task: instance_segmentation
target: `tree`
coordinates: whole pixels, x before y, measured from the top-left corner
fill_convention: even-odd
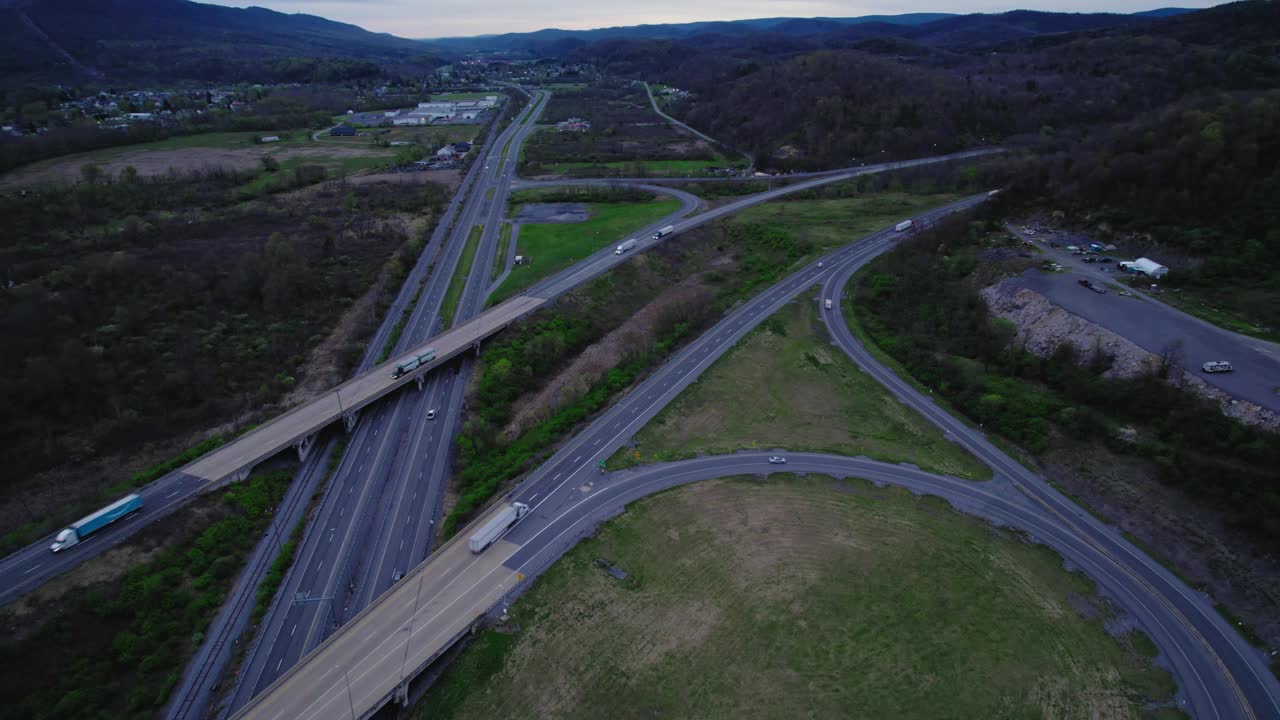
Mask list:
[[[80,172],[83,179],[87,184],[94,185],[105,176],[102,167],[94,163],[88,163],[80,167]]]
[[[1160,354],[1161,360],[1159,371],[1159,377],[1177,384],[1181,377],[1184,363],[1183,339],[1179,338],[1168,342],[1162,349]]]

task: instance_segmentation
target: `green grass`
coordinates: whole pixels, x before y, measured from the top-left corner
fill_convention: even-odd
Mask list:
[[[394,156],[384,150],[379,150],[376,155],[371,147],[371,154],[362,156],[299,156],[280,161],[278,170],[274,172],[260,172],[253,180],[238,187],[237,190],[243,193],[259,193],[269,191],[274,183],[282,182],[278,178],[286,178],[294,169],[306,165],[317,165],[325,168],[330,178],[340,173],[348,175],[358,172],[383,167],[389,164]]]
[[[451,327],[456,313],[458,304],[478,248],[484,227],[483,225],[476,225],[471,229],[461,257],[453,275],[448,289],[442,303],[441,314],[441,333]]]
[[[842,245],[923,211],[958,200],[962,196],[950,193],[928,194],[915,194],[899,192],[885,192],[842,198],[789,200],[756,205],[734,215],[730,222],[737,224],[761,223],[784,229],[823,248]]]
[[[1222,308],[1218,305],[1228,304],[1237,308],[1261,308],[1276,305],[1276,297],[1274,292],[1241,288],[1204,289],[1200,288],[1185,288],[1178,292],[1166,292],[1151,296],[1181,311],[1233,332],[1275,342],[1280,342],[1280,330],[1244,317],[1237,311]]]
[[[600,163],[582,162],[562,162],[543,166],[542,174],[589,176],[591,171],[597,169],[620,170],[640,176],[704,176],[706,167],[741,166],[742,162],[732,162],[722,157],[712,160],[645,160],[617,161]]]
[[[504,268],[512,233],[512,224],[503,222],[500,226],[499,237],[493,260],[493,264],[491,270],[491,281],[496,280]]]
[[[637,448],[622,448],[607,464],[612,469],[648,462],[690,458],[700,454],[724,454],[743,449],[783,448],[793,451],[821,451],[853,456],[862,455],[890,462],[908,462],[930,471],[972,479],[990,478],[990,470],[962,449],[944,439],[935,427],[898,401],[831,344],[821,320],[818,296],[812,293],[788,304],[730,350],[636,435]]]
[[[628,234],[676,211],[680,206],[678,200],[664,198],[645,203],[593,203],[588,205],[590,216],[586,221],[579,223],[522,224],[517,241],[517,254],[533,258],[531,263],[514,267],[510,275],[490,298],[491,306],[513,296],[544,278],[569,266],[608,245],[621,242]]]
[[[507,628],[481,633],[414,710],[415,717],[434,720],[505,717],[612,718],[935,718],[1140,717],[1147,705],[1168,703],[1176,687],[1167,671],[1152,666],[1153,644],[1137,631],[1114,638],[1104,629],[1110,615],[1089,579],[1063,570],[1060,555],[958,512],[939,500],[855,480],[777,475],[768,478],[702,482],[639,501],[563,557],[512,607]],[[602,557],[630,575],[616,581],[593,564]]]

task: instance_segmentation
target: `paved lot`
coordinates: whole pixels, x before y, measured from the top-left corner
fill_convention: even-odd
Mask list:
[[[1032,269],[1014,280],[1018,285],[1034,290],[1065,309],[1124,337],[1150,352],[1158,354],[1170,343],[1180,339],[1183,343],[1184,361],[1187,367],[1196,371],[1207,360],[1229,360],[1236,370],[1229,373],[1198,373],[1206,382],[1239,398],[1280,413],[1280,395],[1275,391],[1280,384],[1280,362],[1254,349],[1251,340],[1208,325],[1168,306],[1146,298],[1121,296],[1110,286],[1106,294],[1098,294],[1079,286],[1078,279],[1083,275],[1069,268],[1063,273],[1047,273]],[[1113,273],[1090,272],[1090,278],[1107,277]]]

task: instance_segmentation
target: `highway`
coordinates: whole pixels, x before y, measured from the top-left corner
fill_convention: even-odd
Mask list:
[[[487,611],[515,593],[596,524],[639,496],[683,482],[746,472],[767,473],[766,453],[715,457],[618,473],[602,473],[596,468],[723,353],[761,321],[816,283],[823,283],[823,297],[837,296],[855,269],[891,246],[894,234],[885,230],[828,256],[825,271],[813,262],[724,318],[563,447],[510,496],[533,505],[535,510],[503,539],[478,557],[465,550],[466,530],[282,678],[238,717],[262,718],[362,717],[394,697],[396,688]],[[1096,580],[1106,593],[1130,611],[1155,642],[1180,683],[1180,698],[1198,718],[1277,717],[1277,686],[1260,657],[1199,597],[1109,529],[1072,505],[1040,480],[866,356],[835,309],[828,320],[835,342],[877,379],[997,470],[997,480],[982,484],[933,476],[912,468],[839,457],[789,456],[788,471],[817,472],[891,482],[945,497],[962,510],[1022,529],[1054,548]],[[928,215],[973,205],[979,197]]]
[[[649,380],[607,412],[582,435],[575,439],[531,475],[517,494],[522,499],[527,498],[538,510],[521,524],[521,528],[537,526],[545,510],[538,500],[553,497],[553,488],[579,484],[577,478],[585,473],[583,484],[595,482],[596,464],[622,444],[645,422],[675,396],[717,357],[763,318],[816,280],[821,272],[815,264],[744,305],[654,374]],[[453,543],[440,549],[431,559],[345,626],[334,638],[352,632],[365,637],[370,631],[368,626],[382,623],[373,609],[398,602],[391,599],[403,594],[405,584],[422,583],[422,568],[439,567],[450,573],[470,554]],[[422,649],[423,657],[432,657],[458,632],[489,607],[455,603],[458,614],[437,633],[433,631],[430,637],[438,645]],[[879,252],[888,247],[896,235],[882,232],[868,240],[831,255],[832,260],[851,254],[858,257]],[[961,203],[921,215],[918,219],[922,221],[975,204],[982,198],[972,198]],[[492,587],[480,587],[478,602],[491,602]],[[333,654],[323,648],[333,645],[331,640],[320,647],[316,653]],[[282,682],[298,674],[292,670],[283,676]],[[560,283],[554,280],[548,284],[553,291]],[[435,587],[438,581],[432,580],[425,587]],[[692,367],[682,358],[693,358]],[[471,575],[465,573],[459,577],[470,579]]]
[[[143,515],[101,535],[100,541],[92,541],[52,557],[47,550],[51,535],[0,561],[0,603],[5,603],[109,547],[108,542],[118,542],[144,522],[176,507],[193,495],[244,477],[256,464],[307,439],[346,415],[354,420],[364,408],[410,384],[460,355],[473,350],[482,340],[545,304],[548,300],[628,259],[604,248],[588,259],[432,338],[409,347],[403,340],[397,347],[409,350],[394,354],[392,359],[273,419],[140,491],[145,503],[157,498],[169,502],[161,507],[147,507]],[[759,203],[863,175],[982,156],[1003,151],[997,147],[940,156],[857,167],[750,196],[674,223],[677,234]],[[436,349],[437,360],[398,379],[391,378],[391,370],[398,363],[429,348]],[[420,311],[429,304],[420,300],[411,320],[419,329],[426,320]],[[641,251],[667,239],[644,238],[636,251]],[[509,152],[504,172],[513,172],[518,153]],[[513,189],[537,184],[512,179],[509,186]],[[477,184],[492,183],[494,177],[482,174]],[[477,254],[483,263],[493,256]],[[502,146],[501,138],[486,149]],[[483,193],[473,189],[473,197],[483,197]],[[489,223],[488,231],[496,230],[496,223]],[[465,216],[456,226],[467,226]],[[414,337],[407,326],[405,336]],[[474,202],[463,207],[474,209]],[[673,190],[654,186],[669,193]]]

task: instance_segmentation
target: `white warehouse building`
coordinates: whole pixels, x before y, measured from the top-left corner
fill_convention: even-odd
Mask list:
[[[1152,278],[1159,279],[1167,275],[1168,268],[1144,257],[1131,261],[1126,261],[1119,263],[1120,268],[1127,272],[1137,274],[1142,274]]]

